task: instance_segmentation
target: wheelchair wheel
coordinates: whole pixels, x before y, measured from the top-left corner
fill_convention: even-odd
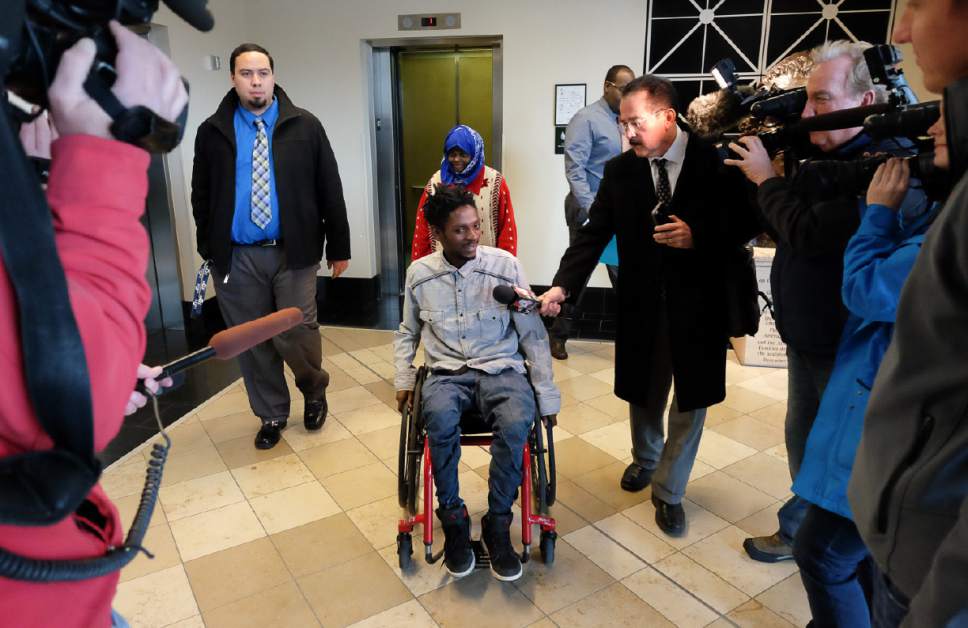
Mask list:
[[[423,427],[419,409],[421,400],[421,394],[424,377],[423,366],[418,372],[414,390],[413,404],[411,409],[405,408],[402,414],[398,471],[398,501],[401,507],[405,509],[410,516],[416,515],[421,473],[421,465],[423,450]]]
[[[540,542],[540,551],[544,564],[549,565],[553,564],[555,555],[555,549],[557,533],[545,531],[541,533]]]
[[[412,565],[412,538],[410,534],[406,533],[399,533],[397,539],[397,550],[400,569],[403,571],[407,571]]]
[[[540,418],[535,423],[531,440],[532,492],[534,496],[534,503],[535,512],[544,515],[548,515],[547,490],[547,475],[544,456],[542,452],[544,448],[543,443]]]

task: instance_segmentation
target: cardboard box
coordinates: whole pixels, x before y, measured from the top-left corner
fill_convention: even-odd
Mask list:
[[[745,366],[759,366],[779,368],[787,368],[786,346],[781,339],[772,316],[768,309],[762,312],[758,331],[756,335],[730,339],[738,361]],[[771,299],[770,275],[775,249],[756,247],[754,251],[754,261],[759,289]],[[760,302],[761,308],[766,304]]]

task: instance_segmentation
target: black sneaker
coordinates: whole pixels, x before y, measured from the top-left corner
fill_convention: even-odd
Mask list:
[[[442,524],[445,537],[444,554],[444,563],[448,571],[453,577],[458,578],[465,576],[472,572],[475,566],[475,559],[470,540],[470,521],[465,505],[449,509],[438,508],[436,512]]]
[[[521,577],[523,571],[520,559],[511,543],[509,530],[513,517],[511,513],[501,515],[489,513],[482,518],[482,538],[488,550],[492,574],[500,581],[514,581]]]

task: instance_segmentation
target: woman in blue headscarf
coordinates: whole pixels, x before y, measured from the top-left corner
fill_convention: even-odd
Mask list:
[[[462,185],[473,194],[481,225],[480,244],[503,249],[516,256],[517,241],[515,220],[509,191],[502,173],[484,164],[484,142],[479,133],[465,125],[457,125],[447,135],[444,142],[441,168],[431,178],[424,190],[419,202],[412,248],[412,259],[415,260],[434,252],[438,247],[423,213],[423,208],[428,196],[434,194],[436,185]]]

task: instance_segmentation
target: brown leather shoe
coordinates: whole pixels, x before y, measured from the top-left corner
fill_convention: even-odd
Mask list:
[[[566,348],[566,338],[561,338],[553,336],[549,336],[550,351],[553,358],[560,360],[564,360],[568,359],[568,354]]]

